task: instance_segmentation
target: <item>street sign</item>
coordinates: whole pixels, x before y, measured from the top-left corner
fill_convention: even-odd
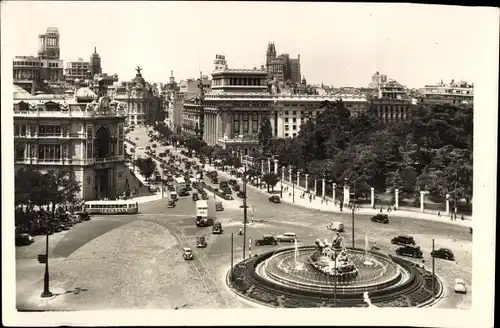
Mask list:
[[[47,255],[45,254],[39,254],[38,257],[38,261],[40,264],[44,264],[47,263]]]

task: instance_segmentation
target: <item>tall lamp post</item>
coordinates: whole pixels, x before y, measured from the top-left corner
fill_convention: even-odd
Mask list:
[[[243,220],[244,218],[243,223],[244,227],[243,232],[243,260],[245,259],[246,251],[246,236],[247,216],[247,200],[246,202],[247,196],[246,192],[247,176],[247,167],[245,162],[243,177],[242,181],[243,183]]]
[[[352,248],[355,248],[355,223],[354,216],[356,201],[356,193],[355,195],[356,187],[356,181],[354,181],[354,189],[352,205]]]
[[[42,298],[52,297],[53,293],[49,290],[49,268],[48,259],[49,239],[49,230],[48,215],[46,215],[46,242],[45,263],[44,284],[44,289],[41,295]]]
[[[291,175],[292,181],[292,200],[294,204],[295,201],[295,196],[294,191],[295,179],[293,179],[293,168],[292,166],[292,171]]]
[[[200,70],[200,78],[198,82],[199,94],[200,117],[199,122],[199,133],[198,135],[200,140],[203,140],[204,131],[205,115],[204,106],[203,108],[204,93],[203,82],[202,73]]]

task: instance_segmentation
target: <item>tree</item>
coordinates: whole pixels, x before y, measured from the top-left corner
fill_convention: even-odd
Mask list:
[[[258,137],[259,144],[265,152],[267,152],[273,135],[271,123],[268,115],[265,115],[263,119],[259,130]]]
[[[274,191],[274,188],[279,181],[279,179],[277,175],[273,173],[267,173],[263,175],[262,180],[266,183],[267,187],[267,192],[269,192],[269,187],[271,186]]]
[[[147,182],[154,172],[156,168],[156,164],[153,160],[152,158],[148,157],[146,158],[140,158],[136,159],[135,164],[139,169],[141,173],[145,178]]]

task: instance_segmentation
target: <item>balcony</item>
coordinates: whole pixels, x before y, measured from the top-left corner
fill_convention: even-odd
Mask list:
[[[14,135],[15,140],[16,139],[85,139],[86,135],[83,133],[68,133],[64,134],[46,134],[40,135],[32,134],[18,135]]]
[[[258,138],[255,136],[239,136],[241,137],[236,137],[232,139],[226,138],[221,138],[217,139],[218,143],[222,143],[228,145],[229,145],[252,144],[250,145],[258,144]]]

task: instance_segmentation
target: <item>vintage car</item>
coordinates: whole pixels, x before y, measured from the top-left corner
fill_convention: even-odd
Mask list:
[[[184,260],[192,260],[194,256],[193,257],[193,252],[191,248],[187,247],[185,248],[183,248],[183,256]]]
[[[34,241],[33,237],[26,233],[22,233],[20,234],[16,234],[15,239],[15,245],[18,246],[26,246],[32,244]]]
[[[197,236],[197,239],[196,244],[198,248],[203,248],[207,247],[207,245],[206,240],[204,236]]]
[[[245,198],[245,193],[242,191],[238,191],[237,193],[237,197],[241,198]]]
[[[268,200],[273,203],[277,204],[281,203],[280,197],[276,195],[274,195],[270,197],[269,198]]]
[[[454,289],[455,293],[460,293],[465,294],[467,293],[466,284],[464,280],[462,279],[456,278],[458,279],[455,279]]]
[[[391,239],[391,243],[393,244],[406,246],[404,245],[416,245],[414,238],[412,236],[404,235],[399,235],[401,236],[397,236]]]
[[[437,258],[445,259],[453,261],[455,259],[454,256],[453,252],[449,249],[445,248],[441,248],[433,251],[431,251],[431,256]]]
[[[215,203],[215,207],[216,211],[223,211],[224,209],[223,205],[221,201],[216,201]]]
[[[267,245],[276,245],[277,243],[277,241],[275,237],[274,236],[266,235],[267,236],[263,236],[263,238],[255,240],[255,244],[256,246]]]
[[[385,224],[389,223],[389,219],[387,214],[378,214],[374,216],[371,219],[372,222],[382,223]]]
[[[219,222],[215,222],[212,228],[212,233],[215,234],[222,234],[223,232],[222,224]]]
[[[195,201],[199,200],[198,192],[197,194],[196,192],[192,194],[192,200]]]
[[[173,199],[169,199],[167,202],[167,208],[175,208],[176,204],[174,200]]]
[[[298,239],[296,235],[296,234],[297,233],[287,232],[281,235],[276,236],[277,241],[280,242],[293,242],[297,239],[298,242]]]
[[[404,256],[408,256],[417,258],[421,258],[423,257],[423,253],[419,246],[415,246],[405,245],[407,246],[398,247],[400,248],[396,249],[396,254]]]

